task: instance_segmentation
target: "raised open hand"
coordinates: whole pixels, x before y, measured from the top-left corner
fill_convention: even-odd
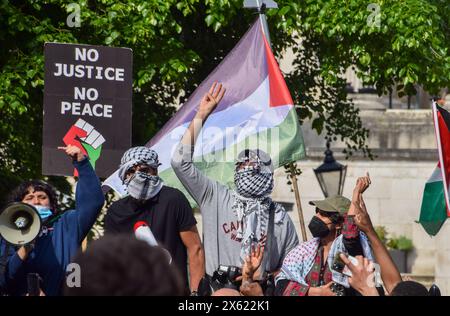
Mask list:
[[[256,247],[252,247],[251,255],[246,257],[242,270],[242,276],[244,281],[247,280],[253,280],[254,275],[255,273],[259,268],[261,264],[263,258],[264,250],[264,243],[259,243]]]
[[[209,91],[205,94],[200,103],[199,109],[198,112],[199,114],[205,117],[212,113],[215,109],[222,99],[225,93],[226,89],[223,87],[221,83],[214,82]]]

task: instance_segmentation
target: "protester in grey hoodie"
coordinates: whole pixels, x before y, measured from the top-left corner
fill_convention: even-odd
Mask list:
[[[285,255],[298,244],[298,238],[293,223],[281,205],[272,201],[269,196],[273,189],[273,167],[270,156],[261,150],[245,150],[238,156],[234,178],[236,187],[235,191],[220,183],[208,178],[194,165],[192,160],[195,144],[201,127],[220,102],[225,92],[225,88],[220,84],[214,83],[209,92],[205,94],[201,102],[197,113],[176,149],[171,162],[174,171],[181,182],[195,200],[199,206],[203,217],[203,240],[205,249],[206,267],[206,273],[211,277],[220,265],[241,267],[246,256],[248,256],[252,247],[266,239],[272,239],[266,245],[271,245],[269,249],[265,249],[265,258],[262,265],[263,269],[258,275],[267,272],[276,272],[280,269]],[[270,211],[275,211],[273,218],[274,228],[269,230],[269,215]],[[272,235],[266,236],[270,231],[274,231]]]

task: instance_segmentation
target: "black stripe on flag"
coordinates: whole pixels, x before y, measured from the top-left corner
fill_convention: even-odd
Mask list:
[[[442,118],[446,125],[448,131],[450,131],[450,113],[448,111],[441,107],[436,105],[437,110],[438,110],[441,115]]]

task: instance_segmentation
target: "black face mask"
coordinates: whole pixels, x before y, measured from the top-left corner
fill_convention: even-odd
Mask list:
[[[327,236],[330,232],[330,230],[326,224],[319,218],[317,216],[313,216],[308,226],[309,229],[313,237],[318,238],[323,238]]]

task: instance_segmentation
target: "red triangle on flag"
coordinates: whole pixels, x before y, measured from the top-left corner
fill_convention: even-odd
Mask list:
[[[450,113],[444,109],[436,105],[437,109],[437,126],[435,128],[439,129],[437,135],[439,135],[439,139],[438,144],[440,144],[440,156],[442,160],[439,164],[443,174],[444,178],[444,183],[447,187],[444,188],[446,192],[446,196],[448,200],[449,195],[448,188],[450,181]],[[450,217],[450,206],[447,202],[447,213]]]
[[[263,36],[264,42],[265,42],[266,58],[268,70],[270,90],[270,107],[273,107],[285,105],[294,105],[293,101],[282,74],[277,62],[273,54],[269,44],[265,36]]]

